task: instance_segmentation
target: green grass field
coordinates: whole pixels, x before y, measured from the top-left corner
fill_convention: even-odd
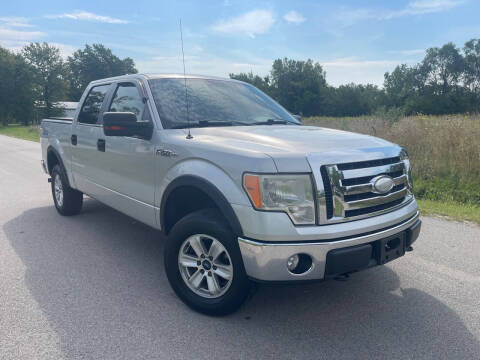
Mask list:
[[[39,131],[39,126],[26,126],[13,124],[4,127],[0,126],[0,134],[31,141],[40,142]]]
[[[437,215],[444,216],[448,218],[453,220],[464,221],[468,221],[480,224],[480,206],[473,205],[469,204],[463,204],[455,202],[447,201],[437,201],[421,199],[416,199],[419,205],[420,211],[422,215]]]

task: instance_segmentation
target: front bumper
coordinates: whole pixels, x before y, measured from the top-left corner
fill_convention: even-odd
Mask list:
[[[319,280],[339,274],[358,270],[379,264],[372,251],[368,255],[368,249],[358,246],[364,244],[372,244],[372,249],[377,246],[376,242],[401,233],[405,234],[405,241],[402,256],[406,249],[415,241],[419,234],[420,224],[418,210],[413,216],[395,225],[382,230],[367,233],[355,236],[321,241],[289,242],[264,242],[242,238],[238,238],[241,253],[247,275],[254,280],[265,281]],[[301,274],[294,274],[287,269],[287,259],[294,254],[305,254],[311,257],[312,263],[308,271]],[[331,263],[327,266],[327,257]],[[336,249],[346,249],[340,252]],[[335,260],[335,266],[331,266]]]

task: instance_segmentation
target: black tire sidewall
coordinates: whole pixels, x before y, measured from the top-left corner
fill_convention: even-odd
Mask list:
[[[65,194],[66,184],[64,178],[64,174],[61,167],[59,165],[55,165],[53,169],[51,174],[52,178],[51,184],[52,194],[55,206],[58,211],[62,214],[64,214],[65,210],[64,211],[65,203]],[[57,174],[59,175],[61,183],[62,183],[63,195],[63,202],[62,206],[59,205],[56,198],[55,193],[55,185]]]
[[[51,174],[51,188],[54,204],[57,210],[61,215],[66,216],[74,215],[80,212],[83,202],[83,194],[75,189],[70,188],[67,179],[64,169],[58,164],[53,167]],[[55,184],[57,173],[59,176],[62,184],[63,194],[63,204],[60,206],[57,201],[55,194]]]
[[[165,252],[165,268],[168,279],[172,287],[180,298],[189,306],[198,311],[211,315],[225,315],[234,311],[243,303],[249,292],[250,283],[245,273],[243,262],[236,237],[222,218],[221,214],[217,211],[213,209],[204,209],[188,215],[175,224],[168,237]],[[217,298],[204,298],[194,293],[185,283],[180,273],[178,266],[178,255],[182,244],[188,237],[196,234],[203,234],[211,236],[221,242],[228,252],[233,264],[233,279],[231,285],[225,294]]]

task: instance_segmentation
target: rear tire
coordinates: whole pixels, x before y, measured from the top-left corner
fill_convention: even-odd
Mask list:
[[[52,179],[51,184],[52,194],[55,206],[59,214],[63,216],[70,216],[78,214],[81,210],[83,203],[83,193],[71,188],[68,184],[67,176],[63,168],[57,164],[52,170],[51,175]]]
[[[249,293],[251,284],[246,275],[237,239],[219,212],[214,209],[203,209],[187,215],[175,224],[168,236],[164,256],[164,260],[167,277],[174,291],[184,303],[193,309],[205,314],[217,316],[225,315],[235,311],[242,305]]]

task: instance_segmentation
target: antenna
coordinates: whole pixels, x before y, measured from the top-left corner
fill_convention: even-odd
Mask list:
[[[186,110],[188,129],[188,133],[186,137],[186,139],[191,139],[194,137],[191,135],[190,126],[189,112],[188,101],[188,96],[186,80],[185,63],[184,54],[183,39],[183,35],[181,17],[180,20],[180,26],[181,40],[182,52],[183,68],[184,78],[185,96]]]

